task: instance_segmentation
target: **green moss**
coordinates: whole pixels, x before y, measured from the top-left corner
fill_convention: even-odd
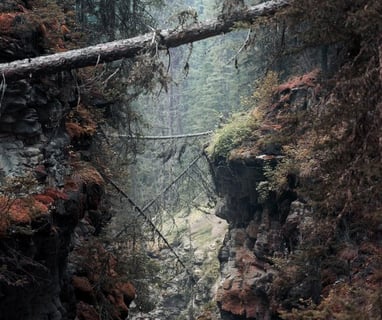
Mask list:
[[[229,123],[220,128],[216,131],[208,148],[207,151],[214,160],[217,160],[222,158],[227,159],[231,151],[237,147],[245,140],[249,138],[255,127],[255,122],[252,117],[248,114],[241,113],[233,115]]]

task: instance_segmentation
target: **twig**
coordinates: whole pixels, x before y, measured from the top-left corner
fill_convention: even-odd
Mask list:
[[[103,80],[103,84],[106,85],[110,79],[116,75],[120,70],[120,67],[118,67],[104,82]]]
[[[144,206],[143,210],[145,211],[150,207],[165,193],[181,178],[185,175],[188,171],[203,155],[204,154],[200,154],[181,172],[162,192],[161,192],[153,199],[148,203]]]
[[[249,28],[247,36],[243,44],[234,56],[230,59],[228,61],[226,64],[228,65],[229,64],[233,61],[237,59],[238,55],[246,48],[249,42],[251,32],[251,28],[250,30]]]
[[[201,154],[191,162],[187,167],[187,168],[180,173],[166,188],[144,206],[142,210],[144,212],[149,208],[165,193],[183,176],[187,173],[187,172],[202,156],[202,154]],[[118,232],[114,237],[114,239],[116,239],[128,229],[128,225],[125,225],[123,229]],[[116,187],[115,184],[114,187]]]
[[[2,80],[0,84],[1,95],[0,100],[0,117],[2,113],[2,104],[6,89],[7,86],[5,76],[3,71],[2,76]]]
[[[191,278],[194,283],[196,282],[192,273],[187,267],[163,234],[161,232],[155,225],[148,216],[144,213],[144,209],[142,209],[123,191],[114,181],[109,178],[105,176],[104,175],[104,179],[108,181],[118,192],[126,198],[129,203],[133,206],[134,210],[138,212],[139,216],[143,217],[144,219],[158,235],[164,242],[169,249],[173,254],[180,265],[184,268],[186,272]],[[114,239],[122,233],[120,231],[114,238]]]
[[[98,54],[97,61],[95,67],[97,67],[100,61],[101,56],[102,55]]]

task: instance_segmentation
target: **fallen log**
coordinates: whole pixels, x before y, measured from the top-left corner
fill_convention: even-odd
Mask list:
[[[186,138],[195,137],[199,137],[203,136],[212,135],[213,131],[207,131],[205,132],[196,133],[188,134],[173,135],[159,136],[138,136],[123,134],[114,134],[106,135],[110,137],[123,138],[133,139],[142,140],[170,140]]]
[[[252,23],[260,17],[272,16],[278,11],[288,5],[288,0],[273,0],[242,10],[233,12],[232,14],[216,19],[194,24],[190,26],[173,30],[157,30],[143,35],[128,39],[120,40],[54,54],[0,64],[0,79],[10,81],[27,78],[41,74],[49,74],[61,71],[96,65],[100,63],[110,62],[124,58],[129,58],[133,57],[147,49],[153,48],[162,50],[205,39],[211,37],[230,32],[237,22],[247,22]]]

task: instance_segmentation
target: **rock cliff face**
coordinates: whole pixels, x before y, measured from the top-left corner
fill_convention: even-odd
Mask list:
[[[223,198],[215,213],[229,222],[229,229],[219,253],[221,267],[222,281],[217,291],[217,301],[221,311],[222,319],[277,319],[277,305],[280,301],[275,301],[276,290],[274,283],[279,270],[275,263],[279,259],[287,259],[288,255],[300,244],[300,231],[309,224],[310,211],[301,200],[296,190],[298,177],[291,173],[286,177],[286,183],[282,190],[275,191],[270,185],[269,175],[284,158],[280,143],[266,139],[277,129],[264,122],[259,130],[260,134],[255,140],[230,152],[229,158],[225,161],[217,160],[214,165],[215,180],[218,194]],[[310,88],[314,85],[306,79],[313,79],[314,72],[303,81],[281,86],[276,100],[268,114],[271,118],[277,118],[286,113],[300,111],[309,107],[316,100],[315,91]],[[307,283],[305,288],[295,290],[297,295],[314,296],[314,283]],[[262,138],[264,142],[258,143]]]
[[[64,177],[70,173],[65,148],[71,142],[63,127],[63,119],[75,101],[74,87],[63,84],[72,81],[69,73],[40,80],[33,79],[9,83],[2,79],[1,115],[0,120],[0,166],[2,191],[0,259],[1,269],[1,293],[0,312],[2,319],[61,319],[67,315],[65,304],[74,304],[73,298],[68,297],[61,299],[60,295],[68,282],[66,266],[72,233],[83,212],[81,208],[80,193],[63,193]],[[0,14],[1,32],[1,62],[32,56],[42,53],[37,44],[42,42],[42,36],[37,26],[27,22],[24,31],[16,29],[26,16],[21,12],[14,12],[16,5],[8,1],[8,8],[5,3],[2,9],[13,12]]]
[[[272,88],[272,98],[253,112],[254,118],[260,114],[261,120],[239,146],[235,145],[224,159],[215,157],[213,166],[218,193],[223,198],[215,213],[229,222],[229,229],[219,254],[221,266],[222,280],[217,292],[217,300],[223,319],[299,319],[380,318],[381,279],[380,275],[381,231],[381,195],[372,191],[379,188],[379,179],[362,179],[364,174],[376,177],[374,167],[380,167],[381,144],[374,142],[372,136],[380,136],[379,129],[374,131],[380,124],[380,98],[373,93],[381,89],[381,62],[376,63],[375,56],[367,63],[363,61],[348,65],[335,77],[325,83],[316,81],[321,77],[316,70],[301,76],[293,77],[287,82]],[[352,79],[359,70],[364,70],[361,81]],[[378,46],[374,43],[370,48],[371,56],[375,55]],[[359,68],[352,74],[354,65]],[[355,96],[358,102],[353,104]],[[354,107],[351,112],[346,109]]]
[[[312,228],[311,210],[298,190],[299,178],[293,171],[285,172],[283,188],[275,188],[270,178],[278,164],[288,161],[283,149],[288,136],[292,136],[297,130],[304,131],[298,124],[300,115],[315,106],[320,96],[320,88],[317,82],[321,75],[333,73],[341,63],[340,49],[334,46],[312,47],[281,58],[277,67],[283,77],[290,77],[296,74],[305,74],[301,76],[295,76],[282,85],[276,85],[277,80],[268,78],[268,87],[258,88],[260,93],[266,96],[272,91],[270,101],[258,101],[251,117],[256,119],[260,113],[260,120],[248,141],[243,141],[240,146],[235,146],[225,158],[214,158],[213,168],[217,192],[222,199],[216,210],[216,215],[226,220],[230,225],[219,253],[220,267],[222,280],[216,294],[216,299],[223,319],[280,319],[279,309],[295,307],[290,301],[313,298],[316,303],[320,298],[320,285],[316,279],[307,278],[300,281],[298,286],[289,291],[283,289],[279,275],[291,255],[303,242],[302,234]],[[286,42],[293,42],[293,35],[286,33]],[[265,29],[260,34],[267,39],[270,31]],[[279,135],[279,130],[284,130],[283,134]]]
[[[106,253],[102,246],[92,246],[98,250],[97,258],[91,259],[92,255],[86,252],[86,244],[98,233],[103,222],[109,218],[108,208],[104,204],[104,179],[89,161],[92,155],[89,149],[97,125],[85,106],[78,104],[78,88],[72,72],[63,72],[56,75],[28,79],[10,83],[4,77],[0,81],[0,296],[0,318],[4,320],[45,320],[75,319],[99,319],[99,312],[96,306],[102,298],[114,320],[126,317],[129,304],[135,295],[135,289],[130,283],[117,280],[116,261],[112,255]],[[63,46],[65,38],[59,32],[59,25],[55,14],[43,21],[34,11],[38,6],[38,2],[9,1],[0,3],[0,63],[44,54],[48,43]],[[107,272],[101,272],[106,260],[108,264]],[[111,281],[101,283],[100,274]],[[83,267],[90,261],[94,264],[91,269]]]
[[[275,272],[273,268],[271,258],[275,256],[283,256],[287,250],[285,228],[286,230],[291,205],[296,199],[296,193],[291,189],[279,196],[273,195],[271,199],[262,200],[258,190],[259,183],[265,180],[264,173],[264,168],[268,161],[275,161],[273,160],[254,159],[247,162],[235,162],[226,167],[217,167],[217,182],[220,187],[220,194],[224,196],[224,204],[217,210],[217,215],[227,220],[231,226],[219,254],[219,259],[221,264],[222,282],[217,293],[217,300],[222,312],[222,319],[271,319],[270,296],[271,284]]]

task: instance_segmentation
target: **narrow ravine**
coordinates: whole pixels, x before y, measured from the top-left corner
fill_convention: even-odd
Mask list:
[[[0,95],[0,320],[234,320],[381,319],[382,293],[382,201],[381,196],[382,122],[382,5],[379,1],[311,0],[240,1],[190,0],[182,2],[171,0],[3,0],[0,4]],[[60,52],[62,57],[89,50],[94,45],[124,39],[123,43],[139,42],[140,34],[145,40],[141,47],[123,58],[113,47],[107,55],[114,61],[105,64],[99,52],[90,64],[73,64],[61,59],[50,65],[48,56]],[[177,37],[192,29],[194,40],[201,40],[203,28],[212,24],[217,26],[209,39],[179,46],[177,40],[168,45],[168,36]],[[43,71],[12,74],[21,61],[28,69],[36,61],[48,62]],[[257,20],[246,14],[251,11]]]

